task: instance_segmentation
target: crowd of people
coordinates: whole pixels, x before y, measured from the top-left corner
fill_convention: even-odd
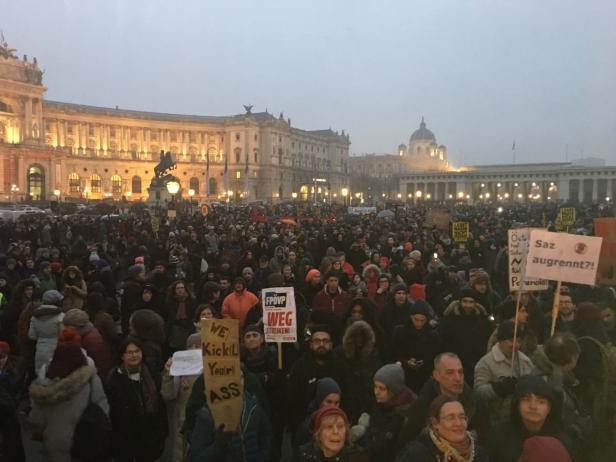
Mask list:
[[[276,461],[517,462],[616,461],[616,293],[612,287],[562,285],[554,335],[551,331],[553,291],[510,293],[508,281],[507,229],[520,226],[553,227],[557,206],[536,204],[498,208],[490,205],[450,206],[452,220],[469,222],[470,234],[466,242],[455,242],[448,231],[427,223],[428,206],[397,206],[394,218],[347,214],[346,209],[333,205],[284,204],[214,208],[205,217],[199,213],[153,219],[147,212],[102,216],[91,215],[23,217],[16,223],[0,223],[0,461],[20,462],[26,459],[23,441],[39,441],[45,458],[51,462],[84,461],[153,462]],[[201,347],[200,321],[205,318],[233,318],[239,322],[243,387],[241,420],[237,428],[218,427],[206,401],[204,375],[172,377],[173,352]],[[298,342],[281,344],[281,368],[276,344],[265,343],[260,292],[266,287],[294,287]],[[593,234],[592,217],[611,215],[610,209],[578,206],[577,222],[570,232]]]

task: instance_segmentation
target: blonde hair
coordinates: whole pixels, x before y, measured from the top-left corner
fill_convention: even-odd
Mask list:
[[[340,418],[345,424],[345,445],[348,443],[350,430],[349,424],[345,420],[341,415],[337,414],[327,415],[322,418],[319,426],[314,433],[314,440],[318,447],[322,449],[322,446],[320,440],[321,433],[325,426],[325,424],[334,423],[336,418]]]

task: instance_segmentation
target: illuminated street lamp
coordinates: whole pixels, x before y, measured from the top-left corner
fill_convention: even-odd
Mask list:
[[[191,189],[188,190],[189,200],[190,213],[192,216],[193,198],[194,194],[195,196],[195,190],[191,188]]]
[[[175,204],[175,195],[179,192],[180,188],[180,184],[178,180],[174,178],[170,178],[166,183],[166,188],[168,192],[172,197],[171,203],[169,204],[168,215],[171,217],[176,215]]]
[[[341,194],[343,197],[343,202],[346,207],[347,204],[347,197],[349,194],[349,189],[345,187],[344,186],[341,190]]]
[[[53,192],[54,196],[55,196],[57,201],[61,200],[60,199],[60,197],[61,191],[59,189],[55,189]]]
[[[291,195],[293,200],[296,200],[298,196],[298,193],[296,192],[292,192],[292,194]]]

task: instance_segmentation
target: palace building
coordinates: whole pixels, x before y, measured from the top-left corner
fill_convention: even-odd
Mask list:
[[[178,179],[185,196],[191,189],[195,199],[213,201],[227,198],[240,201],[297,199],[312,200],[342,200],[341,191],[348,186],[349,135],[329,130],[305,130],[292,127],[290,119],[265,112],[252,112],[252,106],[244,106],[244,113],[230,116],[181,115],[89,106],[44,100],[43,74],[36,60],[18,59],[5,42],[0,44],[0,200],[49,199],[54,197],[100,199],[107,198],[137,200],[147,199],[149,186],[162,150],[171,152],[177,165],[173,173]]]

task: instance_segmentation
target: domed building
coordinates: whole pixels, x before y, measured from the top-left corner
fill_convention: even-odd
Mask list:
[[[422,117],[420,125],[418,129],[414,131],[410,137],[407,151],[404,157],[404,163],[407,171],[445,171],[449,169],[449,165],[447,161],[447,151],[444,145],[438,145],[434,133],[426,127],[425,119]]]

